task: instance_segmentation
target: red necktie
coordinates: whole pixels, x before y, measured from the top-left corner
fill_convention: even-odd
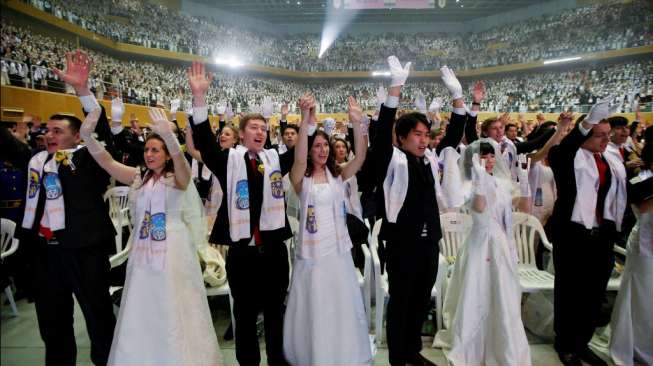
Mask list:
[[[626,155],[625,157],[625,151],[624,147],[620,147],[619,149],[622,159],[625,159]]]
[[[253,233],[255,241],[256,246],[258,246],[262,245],[262,240],[261,235],[259,230],[259,226],[258,222],[256,222],[254,228]],[[257,160],[254,158],[250,158],[250,164],[254,174],[258,174],[258,167]],[[251,199],[250,202],[251,204]]]

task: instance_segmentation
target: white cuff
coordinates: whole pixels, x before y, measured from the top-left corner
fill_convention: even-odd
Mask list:
[[[111,127],[111,131],[113,135],[117,135],[122,132],[124,128],[123,127],[122,125],[118,126],[113,126]]]
[[[198,125],[208,120],[208,110],[206,105],[204,106],[198,107],[194,107],[192,117],[193,115],[193,123],[194,125]]]
[[[472,117],[476,117],[478,113],[478,111],[476,111],[470,110],[468,114]]]
[[[584,128],[582,123],[579,123],[578,126],[580,131],[583,136],[587,136],[591,130],[591,127],[590,129],[586,129]]]
[[[90,94],[91,95],[80,96],[79,99],[82,104],[84,111],[88,113],[97,108],[100,108],[99,104],[94,95]]]
[[[464,116],[467,114],[466,109],[463,107],[454,107],[453,109],[453,113]]]
[[[383,104],[384,105],[389,108],[397,108],[399,103],[399,97],[395,96],[388,96]]]

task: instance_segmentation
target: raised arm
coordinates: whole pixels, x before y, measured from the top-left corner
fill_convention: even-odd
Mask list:
[[[368,127],[369,121],[363,121],[363,113],[361,108],[353,96],[348,97],[349,109],[349,119],[353,126],[354,143],[356,147],[355,151],[356,151],[354,159],[344,165],[342,172],[342,179],[343,181],[348,179],[359,171],[365,161],[367,150],[367,143]]]
[[[201,155],[201,154],[195,147],[193,137],[192,128],[190,124],[189,123],[186,127],[186,152],[199,162],[203,162]]]
[[[88,151],[100,167],[115,179],[120,182],[127,185],[131,185],[135,176],[138,172],[137,168],[124,165],[114,160],[113,158],[100,142],[92,136],[98,121],[101,111],[99,107],[88,113],[80,129],[80,135],[86,144]]]
[[[298,138],[294,148],[294,162],[290,174],[290,180],[296,193],[301,193],[302,182],[307,168],[308,140],[308,131],[311,126],[315,126],[315,122],[311,116],[311,110],[314,110],[315,106],[315,102],[314,97],[310,94],[305,94],[299,99],[299,104],[302,116],[302,122],[300,126]]]
[[[558,122],[555,133],[553,135],[542,148],[535,153],[528,155],[533,163],[540,161],[547,157],[549,152],[552,147],[560,143],[560,142],[565,135],[569,125],[572,121],[573,117],[573,112],[564,112],[559,115]]]
[[[464,133],[465,126],[467,118],[466,115],[465,105],[462,93],[462,87],[455,75],[447,66],[441,67],[442,79],[445,85],[450,92],[453,100],[453,111],[451,115],[451,122],[447,125],[445,135],[441,142],[435,151],[439,154],[445,147],[453,147],[454,149],[459,145]]]
[[[149,113],[151,120],[150,126],[153,132],[158,134],[164,141],[173,162],[176,187],[180,189],[185,190],[190,182],[191,170],[188,162],[181,151],[181,147],[179,142],[172,129],[172,122],[168,121],[165,111],[162,109],[154,108],[150,108]]]

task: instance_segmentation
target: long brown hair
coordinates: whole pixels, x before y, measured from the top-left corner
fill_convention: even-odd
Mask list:
[[[145,146],[148,141],[155,139],[162,143],[163,149],[167,156],[171,156],[164,141],[158,134],[153,133],[147,136],[145,142]],[[174,165],[172,159],[166,161],[160,176],[166,176],[169,174],[174,174]],[[153,175],[153,171],[145,165],[141,170],[141,176],[143,180],[143,186]]]
[[[334,154],[329,142],[329,135],[323,131],[317,130],[313,135],[308,137],[307,166],[305,174],[306,177],[311,177],[313,173],[314,164],[311,158],[311,151],[314,143],[317,136],[323,137],[327,143],[329,147],[329,152],[328,157],[326,162],[326,166],[329,171],[333,177],[339,176],[341,172],[341,168],[336,164]]]

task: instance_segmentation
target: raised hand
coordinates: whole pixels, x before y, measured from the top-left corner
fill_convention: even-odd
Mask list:
[[[419,112],[425,114],[427,113],[426,102],[425,96],[420,92],[418,92],[414,101],[414,103],[416,107]]]
[[[226,105],[219,103],[216,106],[216,111],[218,115],[222,115],[225,114],[226,109]]]
[[[66,53],[66,71],[64,72],[57,68],[53,68],[54,73],[63,81],[72,86],[77,91],[88,89],[88,79],[90,71],[93,65],[92,60],[87,55],[87,54],[77,49],[75,52],[70,52]]]
[[[476,103],[481,103],[485,98],[486,93],[484,81],[477,81],[474,86],[472,92],[473,102]]]
[[[573,119],[573,112],[569,111],[565,112],[563,112],[559,115],[558,120],[557,129],[563,132],[567,130]]]
[[[430,105],[428,111],[434,113],[439,113],[443,105],[443,99],[439,97],[435,97],[437,98],[434,98]]]
[[[226,107],[225,114],[225,120],[231,120],[232,117],[233,119],[234,113],[230,102],[228,102]]]
[[[283,104],[281,107],[280,112],[282,116],[282,120],[285,120],[287,116],[289,113],[289,107],[288,102],[283,101],[285,102]]]
[[[205,65],[202,63],[194,60],[191,66],[187,71],[187,73],[189,80],[189,85],[194,98],[194,106],[204,106],[205,105],[204,97],[212,82],[213,78],[213,73],[205,71]]]
[[[390,87],[400,86],[404,85],[409,75],[410,70],[411,62],[406,63],[403,67],[397,58],[395,55],[388,57],[388,63],[390,68],[391,76],[391,80]]]
[[[462,85],[456,77],[452,70],[447,67],[446,65],[441,68],[442,77],[441,75],[442,80],[447,88],[450,92],[452,96],[452,99],[462,99],[463,96],[462,91]]]
[[[176,155],[182,152],[178,141],[172,129],[172,122],[169,121],[164,110],[157,108],[150,108],[148,112],[151,120],[150,127],[154,133],[158,134],[164,141],[170,155]]]
[[[116,98],[111,101],[111,117],[112,123],[116,123],[121,122],[125,111],[125,107],[123,103],[121,98]]]
[[[353,96],[349,96],[348,99],[348,109],[349,121],[353,123],[361,123],[363,119],[363,113],[362,109],[357,101]]]
[[[485,176],[487,175],[485,167],[485,160],[480,158],[479,154],[475,153],[472,157],[472,166],[471,170],[472,176],[472,183],[474,190],[476,194],[484,195]]]
[[[614,96],[608,96],[608,97],[598,100],[591,108],[583,122],[586,122],[587,124],[594,125],[607,118],[613,113],[615,109],[614,104]]]

